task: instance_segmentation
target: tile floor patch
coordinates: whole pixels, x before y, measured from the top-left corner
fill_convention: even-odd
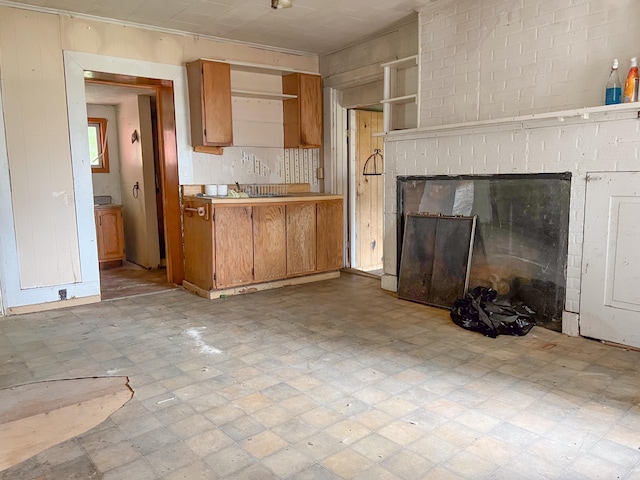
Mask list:
[[[0,480],[52,480],[82,478],[153,480],[248,480],[414,480],[510,480],[612,478],[636,479],[640,456],[640,354],[534,327],[527,336],[490,339],[454,326],[447,311],[405,301],[381,290],[377,280],[345,273],[338,279],[209,301],[181,290],[6,318],[0,321],[0,388],[42,379],[68,377],[73,372],[102,375],[111,368],[130,378],[135,397],[100,426],[1,473]]]

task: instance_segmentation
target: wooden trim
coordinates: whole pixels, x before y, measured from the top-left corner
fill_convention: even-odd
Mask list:
[[[215,146],[194,146],[193,148],[195,152],[205,153],[217,155],[222,155],[223,153],[223,147]]]
[[[259,283],[248,285],[224,289],[210,290],[203,289],[185,280],[182,285],[189,291],[197,295],[211,300],[225,297],[231,295],[236,295],[250,293],[289,286],[305,284],[325,280],[340,278],[340,270],[335,271],[294,277],[268,282]]]
[[[41,312],[46,311],[73,306],[85,305],[102,301],[100,295],[93,295],[91,296],[70,298],[62,301],[55,301],[44,303],[12,307],[8,307],[6,311],[7,316],[12,315]]]
[[[107,119],[99,117],[88,117],[88,125],[95,124],[99,125],[98,129],[99,135],[98,141],[101,147],[99,153],[102,158],[101,166],[91,167],[92,173],[109,173],[108,139],[107,136]]]
[[[167,279],[174,284],[181,284],[184,279],[184,261],[182,235],[182,226],[180,192],[175,121],[175,112],[173,96],[173,84],[169,87],[161,87],[157,89],[158,116],[159,146],[162,185],[167,271]]]

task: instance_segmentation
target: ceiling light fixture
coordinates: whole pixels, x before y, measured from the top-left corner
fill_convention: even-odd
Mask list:
[[[292,1],[293,0],[271,0],[271,8],[276,9],[289,8],[293,6]]]

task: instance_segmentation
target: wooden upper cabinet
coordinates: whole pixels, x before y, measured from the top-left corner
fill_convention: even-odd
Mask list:
[[[214,149],[209,150],[200,147],[216,147],[233,145],[231,83],[230,68],[229,64],[204,60],[197,60],[187,64],[187,69],[192,141],[194,149],[211,153],[222,153]]]
[[[253,282],[253,241],[252,206],[216,206],[214,220],[216,259],[216,288],[224,288],[247,284]]]
[[[261,281],[285,278],[287,271],[286,267],[287,263],[286,248],[286,238],[285,205],[266,205],[253,206],[253,230],[254,252],[254,281]]]
[[[342,200],[331,200],[317,203],[316,207],[317,215],[317,254],[316,267],[317,271],[335,270],[343,267],[343,204]]]
[[[294,73],[282,76],[282,90],[284,94],[297,95],[296,99],[287,99],[283,101],[284,133],[284,148],[319,148],[322,144],[322,100],[321,77],[316,75]]]

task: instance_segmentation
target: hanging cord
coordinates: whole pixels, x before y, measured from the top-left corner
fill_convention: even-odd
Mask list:
[[[136,182],[133,187],[132,190],[132,194],[133,198],[137,199],[139,195],[140,185],[139,187],[139,182]]]

